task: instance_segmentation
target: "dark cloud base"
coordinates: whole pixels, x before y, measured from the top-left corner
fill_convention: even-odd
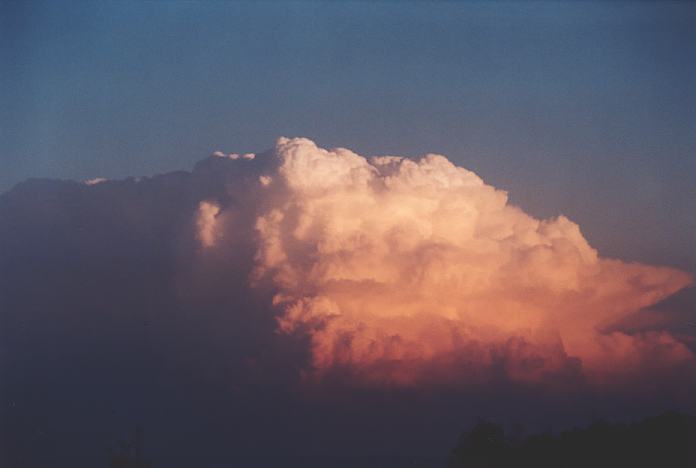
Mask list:
[[[307,337],[277,334],[271,286],[249,287],[248,278],[253,263],[252,232],[241,232],[236,247],[208,256],[200,252],[193,223],[200,200],[212,199],[227,207],[242,207],[269,158],[259,156],[240,171],[233,161],[213,157],[198,164],[193,172],[177,172],[140,180],[107,181],[92,186],[69,181],[29,180],[0,196],[0,465],[10,467],[74,466],[85,467],[108,466],[109,451],[138,425],[142,427],[146,454],[155,467],[278,466],[381,466],[440,466],[461,431],[480,415],[541,430],[591,421],[597,418],[634,418],[668,409],[695,410],[696,406],[676,376],[642,383],[634,391],[597,394],[584,384],[570,362],[567,371],[553,379],[575,390],[559,392],[551,388],[509,383],[502,374],[462,391],[460,387],[368,388],[351,384],[350,370],[337,368],[320,383],[307,384],[306,373],[311,359]]]

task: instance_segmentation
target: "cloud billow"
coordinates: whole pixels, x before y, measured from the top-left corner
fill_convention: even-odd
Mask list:
[[[250,282],[270,281],[275,289],[274,303],[279,310],[278,329],[281,333],[309,335],[312,355],[310,376],[316,379],[336,368],[348,370],[353,378],[365,385],[484,384],[494,370],[512,381],[537,384],[552,383],[560,376],[574,375],[598,387],[617,386],[650,372],[695,364],[693,353],[666,332],[658,331],[630,335],[609,327],[637,311],[654,304],[692,283],[690,275],[675,269],[602,258],[585,240],[578,225],[563,216],[539,221],[508,202],[507,193],[488,185],[471,171],[458,167],[442,156],[430,154],[416,160],[394,156],[366,158],[344,148],[326,150],[303,138],[281,138],[269,157],[273,161],[259,177],[254,204],[245,208],[254,212],[255,263]],[[199,237],[211,249],[210,224],[200,224]],[[213,205],[201,205],[202,218]]]

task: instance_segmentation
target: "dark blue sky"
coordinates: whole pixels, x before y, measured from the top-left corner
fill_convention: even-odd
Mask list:
[[[693,270],[696,260],[692,247],[696,227],[696,4],[658,2],[566,3],[378,3],[84,2],[1,2],[0,7],[0,191],[28,177],[76,178],[140,176],[187,168],[216,149],[239,152],[269,149],[279,135],[310,137],[323,146],[347,146],[363,154],[419,154],[436,151],[479,173],[487,182],[510,191],[513,200],[538,217],[565,213],[580,224],[590,241],[606,254],[649,261],[662,261]]]

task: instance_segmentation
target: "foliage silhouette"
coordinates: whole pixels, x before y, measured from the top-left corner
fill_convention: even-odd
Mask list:
[[[506,439],[503,428],[499,425],[488,421],[480,420],[471,431],[462,435],[457,445],[452,452],[447,468],[498,468],[517,467],[554,468],[617,467],[646,468],[650,467],[691,468],[696,467],[696,417],[678,413],[667,413],[632,424],[599,422],[584,429],[575,429],[557,434],[544,434],[525,437],[515,441]]]

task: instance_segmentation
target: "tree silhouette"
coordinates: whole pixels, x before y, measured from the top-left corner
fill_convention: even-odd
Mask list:
[[[554,468],[583,468],[591,466],[595,468],[612,468],[619,467],[644,468],[661,466],[673,468],[696,468],[696,417],[677,413],[666,413],[633,424],[598,422],[586,428],[563,432],[558,435],[546,434],[529,436],[513,442],[506,440],[503,428],[498,424],[481,420],[467,433],[463,434],[451,454],[448,468],[492,468],[515,467]]]

